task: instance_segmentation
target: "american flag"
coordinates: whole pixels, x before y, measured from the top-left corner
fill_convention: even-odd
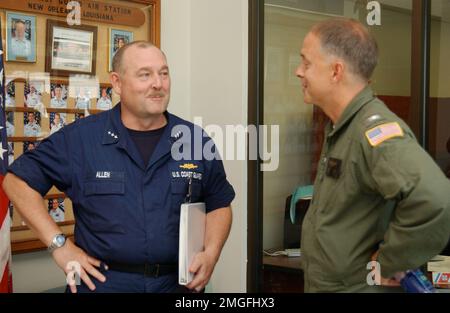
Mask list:
[[[6,175],[8,163],[8,156],[5,109],[5,86],[4,61],[3,45],[0,31],[0,293],[12,292],[12,278],[10,270],[11,258],[10,231],[10,216],[8,206],[9,200],[1,187],[5,175]],[[0,23],[0,30],[2,29]]]

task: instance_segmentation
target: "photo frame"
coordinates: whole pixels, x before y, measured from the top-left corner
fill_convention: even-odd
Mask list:
[[[30,80],[25,83],[24,88],[24,106],[28,108],[33,108],[38,110],[44,107],[43,101],[42,99],[42,95],[45,91],[45,83],[44,81],[34,80]]]
[[[69,76],[72,74],[77,74],[96,75],[96,54],[97,32],[97,27],[85,25],[79,26],[69,26],[64,22],[52,20],[47,20],[46,58],[46,63],[45,70],[53,76]]]
[[[109,84],[101,84],[99,90],[98,98],[96,100],[96,109],[98,110],[102,110],[102,111],[111,109],[113,105],[112,102],[112,97],[113,89],[111,85]]]
[[[124,45],[133,41],[133,32],[129,31],[122,30],[110,28],[109,30],[108,53],[108,71],[111,72],[112,70],[112,61],[114,56],[118,49],[119,49]]]
[[[5,106],[8,107],[14,107],[16,106],[15,101],[15,82],[10,79],[6,78],[5,98]]]
[[[148,4],[149,16],[150,25],[149,34],[149,41],[151,42],[158,47],[161,47],[161,1],[159,0],[146,0],[147,4]]]
[[[65,220],[65,209],[64,200],[66,199],[62,198],[55,197],[53,198],[48,199],[48,212],[49,214],[55,222],[64,222]]]
[[[9,12],[6,12],[6,61],[11,62],[21,62],[36,63],[36,16],[25,14]]]
[[[37,137],[41,136],[41,114],[38,112],[32,111],[28,111],[30,112],[24,112],[23,122],[24,124],[24,130],[23,132],[25,137]]]

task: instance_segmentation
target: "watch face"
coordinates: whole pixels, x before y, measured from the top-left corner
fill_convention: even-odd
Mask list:
[[[65,243],[65,237],[61,235],[60,235],[55,238],[56,244],[59,248],[60,247]]]

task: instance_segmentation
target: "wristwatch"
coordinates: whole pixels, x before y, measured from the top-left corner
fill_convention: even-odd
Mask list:
[[[66,237],[65,235],[61,233],[54,236],[50,245],[48,248],[48,252],[52,252],[58,248],[60,248],[64,245],[66,241]]]

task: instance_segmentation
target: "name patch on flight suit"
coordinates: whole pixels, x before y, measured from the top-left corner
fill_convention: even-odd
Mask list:
[[[403,137],[404,135],[403,130],[397,122],[389,123],[380,125],[369,130],[365,134],[371,146],[375,147],[387,140],[396,137]]]
[[[326,171],[326,175],[335,179],[337,179],[339,178],[341,174],[341,170],[342,160],[334,158],[329,158]]]

